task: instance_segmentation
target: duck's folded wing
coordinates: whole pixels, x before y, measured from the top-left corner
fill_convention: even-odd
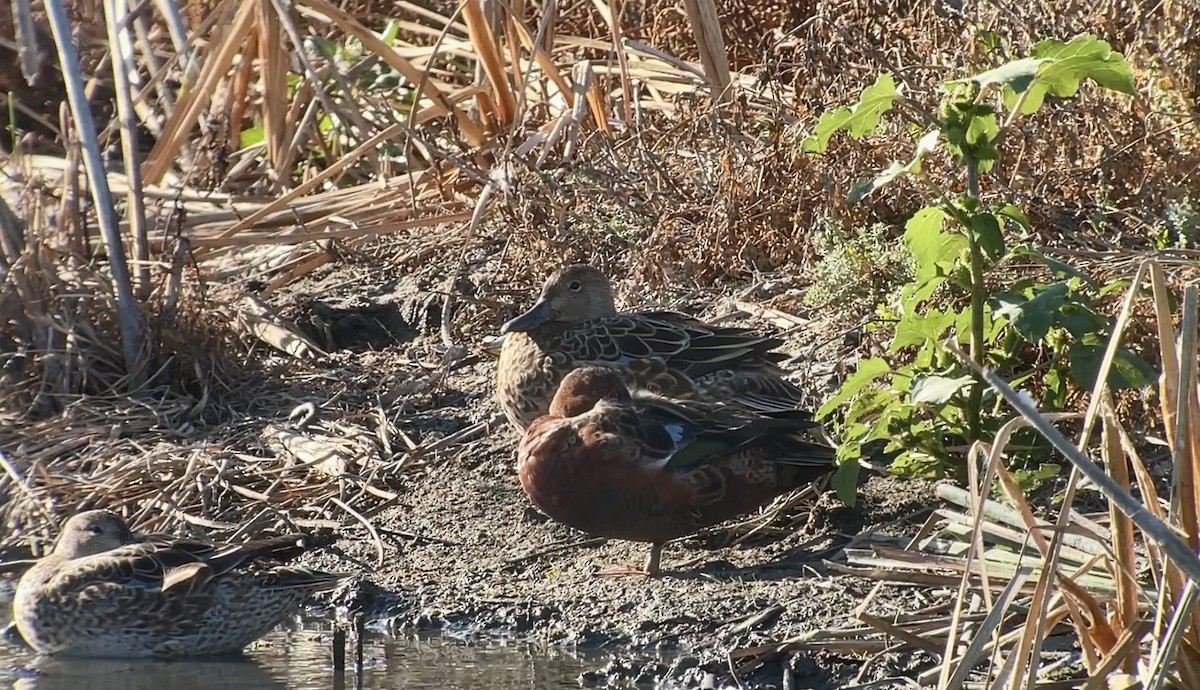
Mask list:
[[[558,346],[576,361],[615,364],[625,364],[636,360],[657,358],[665,361],[688,347],[689,337],[685,330],[674,326],[668,322],[642,318],[638,315],[631,316],[619,315],[591,321],[565,334]]]
[[[776,339],[760,336],[746,329],[711,326],[686,315],[673,312],[646,312],[596,319],[563,336],[559,346],[579,361],[618,363],[624,364],[634,360],[657,358],[697,376],[726,368],[739,360],[750,360],[765,354],[781,342]],[[770,358],[761,361],[765,365]]]
[[[693,401],[680,401],[644,396],[635,402],[642,415],[643,425],[660,424],[672,437],[675,448],[664,468],[673,472],[689,472],[707,464],[714,463],[739,452],[758,447],[771,449],[771,456],[789,464],[809,464],[820,467],[832,460],[833,450],[823,445],[805,440],[804,433],[816,427],[810,414],[799,409],[769,414],[748,414],[733,411],[720,405]]]
[[[773,371],[773,364],[786,358],[784,354],[772,351],[783,344],[782,340],[746,328],[712,325],[684,314],[673,312],[648,312],[637,315],[636,321],[643,333],[638,335],[650,342],[669,344],[671,349],[664,348],[660,353],[669,358],[672,365],[688,372],[693,377],[705,376],[714,372],[729,369],[733,365],[751,368],[761,367]]]
[[[64,606],[82,615],[102,615],[112,625],[187,632],[202,620],[205,612],[213,605],[213,591],[224,578],[253,578],[253,586],[260,589],[321,588],[335,584],[342,576],[283,565],[308,547],[299,535],[237,545],[212,546],[196,542],[162,539],[130,545],[94,556],[74,560],[46,584]]]
[[[253,561],[261,560],[274,564],[286,563],[303,554],[307,548],[305,538],[301,535],[287,535],[239,544],[222,545],[206,558],[217,573],[224,573]]]
[[[96,555],[73,560],[54,577],[55,585],[64,589],[79,588],[100,584],[141,589],[157,589],[161,587],[163,575],[169,570],[191,563],[204,562],[188,552],[163,549],[161,544],[145,542],[128,545]]]
[[[46,591],[51,592],[65,615],[75,615],[118,628],[187,631],[200,621],[212,602],[211,591],[212,574],[206,563],[180,551],[164,553],[150,544],[141,543],[127,546],[97,555],[73,560],[45,584]]]

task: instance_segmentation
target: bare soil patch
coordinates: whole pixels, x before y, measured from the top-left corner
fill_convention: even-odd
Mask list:
[[[362,590],[345,593],[371,617],[386,617],[394,629],[464,628],[480,634],[521,635],[550,643],[600,647],[613,651],[615,661],[590,680],[616,683],[658,677],[697,682],[710,672],[728,681],[727,651],[846,625],[849,615],[875,583],[829,572],[824,561],[839,558],[841,546],[867,531],[883,539],[910,535],[934,503],[930,484],[877,476],[865,482],[858,505],[849,509],[829,493],[812,493],[800,501],[782,500],[758,515],[669,544],[664,557],[666,574],[659,579],[597,577],[596,572],[609,564],[641,562],[648,546],[593,538],[551,521],[531,506],[517,484],[513,466],[517,434],[501,421],[492,396],[495,358],[479,347],[442,377],[436,389],[415,397],[393,396],[396,384],[420,375],[416,362],[437,352],[441,343],[429,311],[441,306],[419,287],[433,282],[405,278],[377,285],[375,272],[340,268],[316,275],[271,298],[284,312],[330,325],[307,329],[320,344],[333,346],[330,358],[360,386],[345,386],[323,377],[328,387],[307,392],[312,403],[340,392],[321,418],[361,415],[379,400],[390,399],[385,412],[411,443],[436,447],[440,439],[457,439],[417,460],[395,488],[399,500],[370,515],[379,543],[366,527],[352,524],[341,532],[336,547],[314,564],[360,572]],[[842,687],[865,669],[854,656],[820,653],[809,656],[782,655],[752,668],[739,680],[752,685],[779,683],[785,665],[803,688]],[[832,359],[845,349],[832,322],[789,335],[788,350],[805,356],[795,378],[816,396],[840,364]],[[899,674],[928,660],[907,653],[876,660],[859,681]],[[898,589],[881,599],[900,612],[930,605],[931,596]],[[732,291],[711,295],[696,311],[709,314],[737,295]],[[670,666],[654,659],[665,649],[676,658]],[[747,322],[774,331],[771,325],[749,318]],[[508,308],[520,307],[532,294]]]

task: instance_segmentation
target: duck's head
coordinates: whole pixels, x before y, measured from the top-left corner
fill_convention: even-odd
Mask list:
[[[54,550],[55,555],[67,559],[81,558],[101,553],[129,544],[137,542],[137,538],[118,514],[107,510],[89,510],[75,515],[65,523]]]
[[[616,314],[613,292],[608,278],[599,270],[587,265],[577,264],[562,268],[548,278],[535,305],[526,312],[504,324],[501,329],[502,334],[513,332],[528,332],[547,325],[568,326]]]
[[[621,403],[631,400],[631,394],[617,371],[604,367],[593,366],[574,369],[563,378],[549,407],[549,415],[556,417],[574,417],[592,410],[600,400],[606,400]]]

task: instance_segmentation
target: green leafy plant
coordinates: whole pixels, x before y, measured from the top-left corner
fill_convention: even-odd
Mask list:
[[[1088,388],[1094,383],[1110,324],[1093,303],[1121,285],[1103,285],[1025,242],[1030,230],[1026,215],[1013,204],[981,196],[981,179],[996,164],[1004,137],[1019,116],[1031,114],[1046,105],[1047,97],[1072,98],[1086,79],[1106,89],[1133,95],[1136,86],[1124,57],[1090,34],[1069,41],[1045,40],[1033,47],[1032,55],[970,77],[943,83],[944,96],[936,112],[923,114],[924,128],[916,128],[914,153],[848,191],[853,204],[900,178],[914,179],[932,194],[933,202],[910,216],[903,236],[913,258],[913,280],[902,287],[898,305],[883,308],[894,327],[886,354],[865,360],[818,412],[820,418],[842,410],[840,458],[845,462],[834,483],[843,496],[852,493],[862,447],[881,443],[896,456],[891,469],[901,475],[932,477],[958,473],[966,446],[1004,423],[1003,408],[985,396],[983,381],[959,364],[946,346],[947,337],[969,348],[972,359],[1040,392],[1042,406],[1060,409],[1067,403],[1068,381]],[[843,130],[857,139],[877,131],[884,116],[898,103],[915,109],[889,74],[881,74],[854,105],[826,113],[801,145],[803,152],[823,154],[833,136]],[[1154,378],[1150,365],[1123,348],[1108,382],[1115,388],[1142,387]],[[947,155],[961,175],[963,194],[937,187],[922,171],[923,160],[934,155]],[[1050,281],[1024,279],[997,287],[997,267],[1018,258],[1035,260],[1046,266]],[[1044,466],[1029,469],[1025,476],[1042,479],[1048,474]]]
[[[331,110],[323,110],[316,119],[316,128],[321,137],[323,154],[335,156],[341,155],[352,138],[347,139],[346,134],[357,128],[364,132],[372,124],[378,125],[381,115],[389,119],[407,114],[416,98],[415,88],[397,70],[385,61],[376,58],[362,40],[352,36],[339,41],[320,36],[310,36],[305,39],[305,51],[315,58],[311,62],[324,93],[321,104]],[[239,146],[244,147],[263,145],[265,141],[265,129],[260,117],[254,124],[240,131]],[[304,72],[289,72],[286,76],[287,94],[291,100],[310,86],[310,80]],[[395,44],[402,28],[402,22],[393,19],[388,21],[376,38],[388,45]],[[390,141],[379,145],[379,152],[396,161],[403,160],[403,148]],[[391,113],[379,113],[379,104],[386,104]],[[297,169],[306,163],[296,160]]]
[[[1182,200],[1172,200],[1167,202],[1163,210],[1163,221],[1157,227],[1158,234],[1156,243],[1159,249],[1175,248],[1184,249],[1193,249],[1200,245],[1200,213],[1189,197]]]
[[[876,304],[894,302],[898,296],[899,287],[912,279],[912,258],[906,246],[896,242],[891,228],[881,223],[848,231],[835,221],[826,220],[811,238],[813,248],[821,259],[813,266],[810,286],[805,293],[804,301],[807,305],[833,309],[856,308],[859,312]]]

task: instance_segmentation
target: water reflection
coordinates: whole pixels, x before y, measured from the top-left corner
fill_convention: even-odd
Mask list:
[[[468,642],[446,636],[395,638],[369,631],[364,641],[364,667],[361,680],[355,674],[353,640],[348,645],[344,686],[334,680],[332,634],[327,625],[275,631],[240,658],[181,662],[146,662],[45,658],[0,641],[0,688],[9,684],[16,690],[258,690],[326,690],[337,687],[383,690],[460,688],[464,690],[553,690],[580,687],[577,678],[582,671],[597,666],[601,660],[563,649],[546,649],[522,642]],[[6,624],[9,613],[7,605],[0,601],[0,624]]]

